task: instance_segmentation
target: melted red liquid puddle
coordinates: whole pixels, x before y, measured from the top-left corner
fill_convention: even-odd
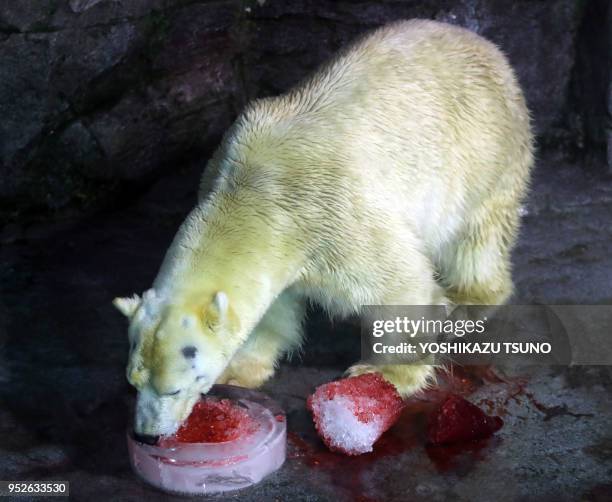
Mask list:
[[[373,452],[353,457],[331,452],[324,445],[313,430],[307,440],[292,431],[288,433],[289,443],[288,458],[301,461],[310,467],[324,470],[328,473],[331,483],[348,495],[350,500],[369,502],[377,499],[368,493],[376,490],[376,487],[369,487],[366,476],[371,466],[381,459],[402,454],[413,448],[425,447],[427,456],[439,472],[454,472],[460,475],[467,474],[474,464],[484,458],[485,446],[499,443],[498,438],[492,438],[447,446],[426,446],[425,430],[427,418],[449,394],[468,396],[487,383],[515,385],[496,374],[492,368],[480,366],[458,367],[438,374],[436,386],[406,400],[406,406],[397,422],[375,443]],[[492,412],[495,404],[491,401]]]
[[[348,456],[341,453],[331,452],[312,431],[312,440],[307,441],[294,432],[288,432],[288,439],[291,446],[288,452],[288,458],[299,459],[312,468],[324,469],[329,475],[330,482],[348,495],[350,500],[365,502],[374,502],[376,498],[368,495],[364,475],[379,459],[400,454],[423,443],[422,432],[424,421],[420,415],[420,411],[415,417],[410,410],[404,410],[397,423],[393,426],[375,443],[373,452],[355,456]]]
[[[159,442],[161,446],[167,447],[177,443],[215,443],[231,441],[255,431],[256,424],[245,409],[228,399],[218,399],[208,398],[197,402],[187,420],[179,429],[175,435],[164,438]]]
[[[426,445],[425,450],[428,457],[435,466],[438,472],[444,473],[448,472],[452,472],[460,476],[467,475],[472,469],[476,463],[485,459],[485,447],[499,444],[499,438],[491,437],[462,443],[440,446]]]

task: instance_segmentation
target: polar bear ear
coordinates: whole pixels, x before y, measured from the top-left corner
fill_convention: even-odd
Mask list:
[[[131,318],[140,305],[141,299],[138,295],[134,294],[132,298],[115,298],[112,303],[117,309],[127,317]]]
[[[210,317],[212,322],[216,324],[220,324],[226,319],[229,307],[229,301],[227,296],[225,292],[220,291],[215,294],[211,303],[208,309],[208,314]]]

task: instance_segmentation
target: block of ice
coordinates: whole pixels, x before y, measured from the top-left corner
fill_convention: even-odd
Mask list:
[[[156,446],[138,442],[129,429],[128,434],[128,447],[132,468],[142,479],[156,487],[168,492],[187,494],[205,494],[240,489],[258,482],[283,464],[286,456],[286,422],[284,413],[277,404],[262,393],[226,385],[216,385],[209,394],[222,399],[214,401],[204,397],[201,405],[197,408],[178,435],[161,440]]]
[[[324,442],[330,450],[337,451],[350,455],[357,455],[372,451],[373,445],[384,432],[395,423],[404,407],[404,403],[393,385],[384,380],[380,374],[373,373],[348,378],[319,386],[309,398],[307,404],[312,413],[316,429]]]

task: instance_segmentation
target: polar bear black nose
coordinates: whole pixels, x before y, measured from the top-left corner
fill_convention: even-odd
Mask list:
[[[159,436],[142,434],[137,434],[139,433],[134,432],[134,437],[136,441],[150,445],[154,445],[158,443]]]
[[[182,348],[182,353],[185,358],[191,359],[195,357],[197,350],[197,348],[193,346],[186,346]]]

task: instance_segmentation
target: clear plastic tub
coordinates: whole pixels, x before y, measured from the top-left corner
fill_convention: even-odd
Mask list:
[[[130,428],[127,438],[130,459],[133,470],[146,482],[162,490],[173,493],[192,494],[204,494],[241,489],[259,482],[266,476],[281,467],[286,458],[286,418],[282,409],[271,399],[260,392],[228,385],[215,385],[207,395],[230,399],[245,408],[250,416],[258,425],[255,431],[247,436],[230,441],[215,443],[183,443],[167,448],[137,442]]]

